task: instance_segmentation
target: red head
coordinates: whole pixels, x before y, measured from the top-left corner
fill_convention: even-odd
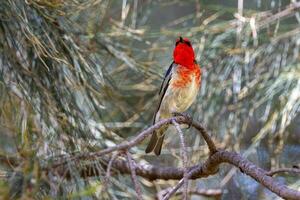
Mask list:
[[[195,56],[194,51],[189,40],[186,38],[179,37],[176,41],[175,50],[174,48],[173,56],[174,62],[177,64],[179,64],[186,67],[190,67],[194,66]]]

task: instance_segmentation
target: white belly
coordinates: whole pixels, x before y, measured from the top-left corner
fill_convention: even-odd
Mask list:
[[[199,88],[197,82],[196,84],[196,79],[194,76],[192,80],[186,87],[182,88],[174,89],[174,97],[172,102],[172,106],[171,104],[170,107],[171,112],[183,112],[187,110],[195,100],[197,96],[198,90]]]
[[[171,117],[173,112],[183,112],[187,110],[195,100],[196,99],[199,87],[197,86],[199,85],[196,81],[196,77],[193,77],[190,83],[185,86],[186,87],[178,88],[172,88],[170,84],[169,88],[167,90],[163,100],[162,100],[160,108],[157,116],[157,119],[166,118]]]

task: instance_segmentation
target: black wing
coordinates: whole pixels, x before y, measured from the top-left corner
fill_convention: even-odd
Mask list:
[[[161,103],[163,99],[169,85],[170,80],[172,75],[172,69],[175,64],[176,63],[172,62],[168,69],[166,73],[163,81],[160,88],[159,95],[159,103],[157,107],[156,111],[154,115],[153,123],[154,125],[155,121],[156,115],[159,109],[160,109]]]
[[[172,62],[167,71],[164,77],[164,79],[162,83],[160,88],[159,95],[161,94],[162,90],[164,87],[166,79],[167,79],[171,72],[172,68],[174,64],[174,62]]]

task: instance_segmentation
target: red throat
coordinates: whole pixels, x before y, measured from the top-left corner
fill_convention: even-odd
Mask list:
[[[185,43],[181,43],[177,44],[174,50],[173,55],[174,62],[177,64],[179,64],[186,67],[193,67],[194,65],[195,56],[193,48],[189,45]]]

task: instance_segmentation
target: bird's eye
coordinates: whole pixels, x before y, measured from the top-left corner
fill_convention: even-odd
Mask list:
[[[185,41],[186,44],[191,47],[191,43],[189,41]]]

